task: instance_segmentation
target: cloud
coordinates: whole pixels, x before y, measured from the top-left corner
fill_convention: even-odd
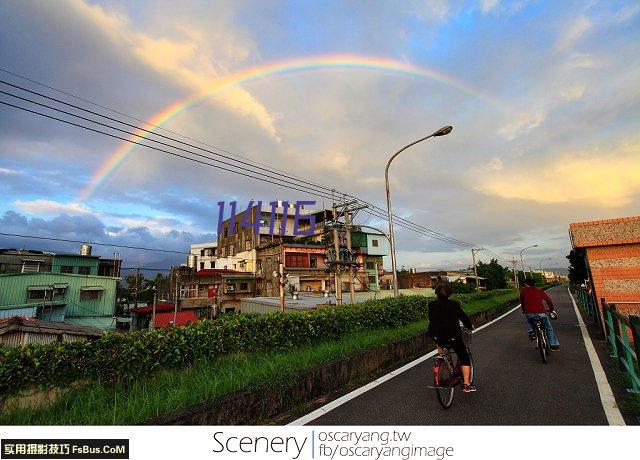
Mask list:
[[[446,0],[425,0],[424,4],[424,8],[422,12],[422,16],[425,17],[433,18],[437,20],[442,20],[446,18],[451,11],[451,7],[450,3]]]
[[[500,3],[500,0],[480,0],[480,7],[483,14],[486,14],[498,7]]]
[[[563,31],[561,36],[558,39],[556,43],[556,48],[559,50],[564,50],[581,38],[592,26],[591,20],[583,15],[577,18]]]
[[[512,200],[524,200],[542,204],[562,204],[575,203],[606,208],[621,208],[629,204],[640,195],[640,158],[639,154],[640,142],[626,143],[608,151],[597,150],[581,153],[568,153],[551,158],[538,158],[523,165],[512,166],[490,175],[480,171],[476,175],[477,189],[485,194]]]
[[[541,109],[528,113],[522,112],[515,116],[515,120],[503,126],[498,129],[498,134],[507,140],[511,141],[520,135],[527,133],[537,128],[545,119],[545,114]]]
[[[188,24],[178,24],[176,27],[179,38],[158,37],[136,30],[126,15],[106,11],[101,5],[90,5],[81,0],[75,0],[71,3],[76,12],[98,28],[124,53],[130,53],[136,62],[144,64],[173,82],[195,93],[205,92],[211,89],[218,79],[231,72],[231,65],[244,64],[251,53],[250,47],[240,41],[229,41],[230,30],[225,31],[226,35],[221,35],[220,31],[202,31]],[[269,112],[266,107],[246,90],[239,87],[232,87],[212,95],[212,99],[245,116],[252,118],[274,138],[278,139],[275,124],[276,117]],[[219,40],[223,46],[217,45]]]
[[[573,84],[560,92],[560,95],[565,102],[571,102],[582,98],[585,92],[586,88],[586,84]]]
[[[39,216],[49,216],[61,214],[76,215],[81,215],[92,214],[92,212],[87,205],[80,203],[61,203],[56,201],[44,199],[37,199],[35,200],[16,200],[12,203],[15,207],[27,213]]]

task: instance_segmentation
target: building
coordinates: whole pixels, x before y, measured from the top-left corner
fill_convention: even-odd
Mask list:
[[[6,347],[11,348],[23,346],[33,343],[45,344],[55,342],[66,342],[85,339],[93,340],[99,338],[102,334],[101,330],[89,327],[76,326],[67,324],[43,321],[33,318],[29,318],[18,316],[14,316],[7,318],[0,318],[0,345]]]
[[[46,271],[51,271],[53,263],[53,253],[23,249],[0,249],[0,275],[5,274]]]
[[[399,289],[427,288],[432,287],[442,281],[446,281],[448,280],[446,271],[419,271],[419,269],[412,268],[408,272],[398,273],[398,285]]]
[[[217,242],[211,242],[209,243],[199,243],[191,245],[188,260],[188,266],[199,270],[216,268],[216,260]]]
[[[221,223],[221,231],[218,237],[216,268],[245,271],[258,274],[256,250],[260,245],[283,241],[294,241],[298,235],[294,235],[295,215],[295,207],[291,203],[286,210],[281,206],[273,210],[271,205],[263,205],[259,210],[256,204],[249,211],[245,210],[235,215],[232,230],[230,218]],[[307,211],[302,204],[300,214],[307,217],[299,219],[298,226],[298,232],[310,230],[311,217],[315,220],[314,231],[314,237],[305,239],[321,240],[325,221],[331,216],[331,210]],[[259,224],[257,235],[254,227],[246,224]],[[246,226],[241,226],[244,221]],[[272,223],[272,213],[274,222]]]
[[[626,302],[640,302],[640,216],[573,223],[569,225],[569,231],[573,248],[584,254],[595,297],[599,305],[603,298],[609,303],[615,303],[621,311],[640,315],[640,304]]]
[[[257,295],[262,296],[279,296],[279,286],[278,265],[280,260],[284,260],[284,269],[287,276],[285,288],[286,292],[299,291],[320,293],[333,289],[333,275],[328,271],[327,262],[327,251],[325,245],[319,242],[309,241],[303,243],[285,243],[281,242],[265,243],[259,246],[256,252],[256,263],[257,273],[261,275],[257,288]]]
[[[65,323],[71,325],[88,326],[104,330],[115,328],[116,285],[120,278],[116,276],[106,276],[100,273],[119,274],[120,268],[120,260],[102,259],[92,255],[90,246],[84,245],[81,254],[58,254],[24,250],[0,250],[0,259],[4,269],[0,276],[0,317],[20,316],[50,322]]]
[[[178,311],[185,311],[190,310],[195,311],[199,318],[214,318],[220,313],[239,312],[241,299],[255,296],[256,284],[256,275],[252,273],[225,269],[214,269],[194,270],[188,267],[180,267],[175,270],[177,274],[178,292]]]

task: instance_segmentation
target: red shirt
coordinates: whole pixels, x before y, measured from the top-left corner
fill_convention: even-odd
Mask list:
[[[529,286],[525,286],[520,293],[520,297],[523,313],[545,313],[546,310],[543,303],[544,300],[551,311],[554,309],[553,304],[551,299],[544,290]]]

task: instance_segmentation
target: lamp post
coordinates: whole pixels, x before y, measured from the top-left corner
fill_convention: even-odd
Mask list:
[[[396,261],[395,241],[394,232],[392,209],[388,174],[391,163],[399,154],[408,148],[416,144],[432,137],[444,136],[450,133],[454,129],[450,126],[445,126],[430,135],[415,141],[405,146],[392,155],[388,161],[385,170],[385,175],[386,195],[389,226],[389,238],[391,253],[394,298],[398,295],[398,287]]]
[[[546,277],[542,270],[542,263],[545,261],[549,261],[553,259],[550,257],[548,258],[541,259],[541,260],[539,263],[539,270],[545,282],[546,282]]]
[[[522,268],[523,274],[525,273],[525,269],[523,259],[523,252],[528,249],[536,247],[538,247],[538,245],[536,244],[523,248],[520,252],[520,257]]]

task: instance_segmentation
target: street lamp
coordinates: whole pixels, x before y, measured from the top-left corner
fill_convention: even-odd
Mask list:
[[[546,277],[542,271],[542,264],[543,262],[548,260],[549,261],[553,259],[550,257],[542,259],[541,260],[539,263],[539,270],[545,281],[546,281]]]
[[[386,194],[388,215],[389,227],[389,239],[391,252],[391,256],[393,281],[394,297],[398,296],[398,287],[396,263],[395,242],[393,220],[388,174],[391,163],[399,154],[408,148],[416,144],[432,137],[444,136],[448,134],[453,130],[452,126],[445,126],[430,135],[415,141],[405,146],[390,157],[385,169],[385,174]]]
[[[538,245],[536,244],[523,248],[520,252],[520,256],[522,267],[523,274],[525,273],[525,269],[523,259],[523,252],[528,249],[536,247],[538,247]]]

